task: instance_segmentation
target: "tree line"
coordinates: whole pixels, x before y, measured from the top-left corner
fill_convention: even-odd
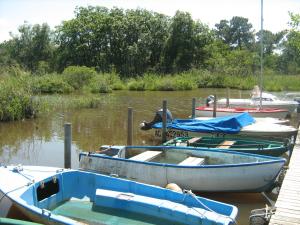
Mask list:
[[[179,11],[172,17],[162,14],[142,9],[128,10],[117,8],[108,9],[104,7],[76,7],[73,19],[64,21],[53,30],[46,24],[38,24],[32,25],[25,23],[18,28],[19,34],[13,34],[11,39],[0,44],[0,62],[2,70],[10,68],[18,67],[37,75],[41,75],[56,72],[60,73],[70,66],[80,66],[93,67],[98,72],[111,73],[118,73],[121,78],[136,77],[146,73],[171,74],[196,69],[207,70],[213,73],[231,75],[252,75],[258,73],[260,66],[260,39],[263,38],[264,46],[263,50],[264,58],[264,64],[266,71],[273,73],[290,74],[300,74],[300,18],[299,14],[290,13],[290,30],[284,30],[276,33],[266,30],[257,33],[247,18],[235,16],[228,20],[221,20],[212,30],[206,25],[197,20],[193,20],[190,13]]]

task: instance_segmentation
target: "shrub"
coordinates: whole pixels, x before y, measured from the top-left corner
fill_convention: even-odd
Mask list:
[[[92,68],[89,68],[85,66],[69,66],[63,71],[63,75],[68,83],[75,89],[77,90],[88,84],[92,78],[96,75],[96,71]]]
[[[50,74],[39,77],[37,77],[33,78],[32,85],[32,89],[35,94],[40,93],[47,93],[51,94],[60,93],[69,93],[73,91],[74,90],[72,86],[60,75],[54,74]]]
[[[0,121],[8,121],[19,120],[25,118],[35,117],[38,110],[38,104],[34,100],[32,96],[31,90],[28,86],[28,82],[22,78],[17,79],[13,77],[12,78],[8,78],[0,82]]]

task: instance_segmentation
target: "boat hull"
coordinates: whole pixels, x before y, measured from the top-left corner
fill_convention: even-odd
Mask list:
[[[297,133],[297,129],[292,127],[278,124],[274,124],[256,123],[257,124],[250,125],[242,128],[240,132],[236,134],[217,133],[213,133],[210,135],[217,135],[229,137],[248,137],[266,139],[283,140],[287,138],[295,139]],[[169,140],[178,137],[197,137],[209,134],[208,133],[200,132],[193,132],[184,130],[170,129],[166,129],[166,139]],[[162,129],[153,128],[145,132],[151,133],[154,139],[160,141],[162,140]]]
[[[233,108],[217,108],[216,111],[216,117],[228,116],[235,115],[241,113],[248,112],[251,116],[256,117],[262,118],[269,117],[275,118],[282,119],[287,117],[289,111],[287,110],[269,110],[249,109],[242,109],[236,110]],[[198,107],[195,112],[196,116],[203,117],[212,117],[213,115],[213,108],[209,107]]]
[[[107,174],[113,174],[116,176],[122,177],[136,181],[165,187],[169,183],[175,183],[184,189],[203,192],[260,192],[265,191],[272,187],[277,176],[284,164],[284,160],[275,161],[271,161],[264,163],[248,163],[216,165],[186,166],[181,166],[172,164],[160,163],[144,162],[118,158],[101,156],[101,154],[86,154],[82,153],[80,156],[80,168],[84,170],[89,170]],[[202,156],[201,151],[193,150],[188,150],[194,156]],[[227,154],[223,152],[224,157],[239,157],[239,153]],[[188,148],[182,148],[184,151]]]
[[[285,109],[289,111],[289,113],[294,113],[299,104],[297,102],[293,101],[283,101],[279,100],[277,101],[262,101],[262,107],[268,108]],[[259,107],[260,105],[260,101],[257,101],[249,99],[230,99],[229,102],[229,106],[236,107]],[[221,99],[217,101],[217,106],[224,107],[226,107],[227,103],[225,102],[228,100],[224,99]]]
[[[110,214],[104,217],[100,215],[103,211],[103,207],[110,212],[115,209],[117,214],[123,213],[125,222],[134,213],[139,213],[141,214],[136,221],[146,221],[150,222],[156,219],[167,224],[173,223],[186,224],[207,224],[211,225],[218,224],[232,224],[237,214],[237,208],[231,205],[195,196],[196,195],[181,193],[153,186],[88,172],[75,170],[63,170],[58,168],[26,166],[22,167],[16,167],[12,166],[4,167],[0,167],[0,192],[6,196],[22,213],[32,220],[44,224],[93,224],[106,223],[101,219],[110,220],[114,214]],[[213,211],[209,211],[204,207],[198,201],[202,202],[206,207],[213,208]],[[192,206],[196,210],[190,210]],[[7,181],[7,177],[12,178]]]
[[[261,155],[274,156],[276,157],[281,155],[288,151],[292,151],[293,145],[289,142],[284,143],[282,142],[278,142],[265,140],[251,139],[230,138],[214,137],[203,136],[193,142],[194,138],[190,137],[186,138],[175,138],[163,144],[165,146],[184,146],[188,147],[197,148],[199,151],[207,149],[215,149],[229,151],[235,151],[245,153],[257,154]],[[225,144],[229,142],[229,144]]]

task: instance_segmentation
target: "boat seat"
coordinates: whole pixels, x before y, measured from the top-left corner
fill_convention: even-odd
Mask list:
[[[143,161],[149,161],[153,159],[163,153],[161,152],[163,151],[144,151],[146,152],[141,153],[130,158],[129,158],[130,160]]]
[[[178,164],[178,165],[191,166],[195,166],[204,164],[205,160],[205,158],[191,157],[189,157],[187,158]]]
[[[224,141],[219,145],[218,144],[217,148],[229,149],[236,141]]]
[[[186,142],[188,142],[188,145],[193,144],[199,141],[200,139],[201,141],[201,137],[196,137],[192,138]]]

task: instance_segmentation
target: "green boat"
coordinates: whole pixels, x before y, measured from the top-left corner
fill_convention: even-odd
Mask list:
[[[0,224],[3,225],[40,225],[42,224],[27,221],[15,219],[7,218],[0,217]]]
[[[294,145],[290,143],[290,141],[283,142],[275,141],[241,138],[216,137],[210,136],[203,136],[201,137],[179,137],[169,140],[162,145],[169,146],[186,146],[195,147],[199,149],[199,150],[204,149],[218,149],[231,150],[240,152],[258,154],[262,155],[275,156],[280,156],[286,152],[292,151]]]

